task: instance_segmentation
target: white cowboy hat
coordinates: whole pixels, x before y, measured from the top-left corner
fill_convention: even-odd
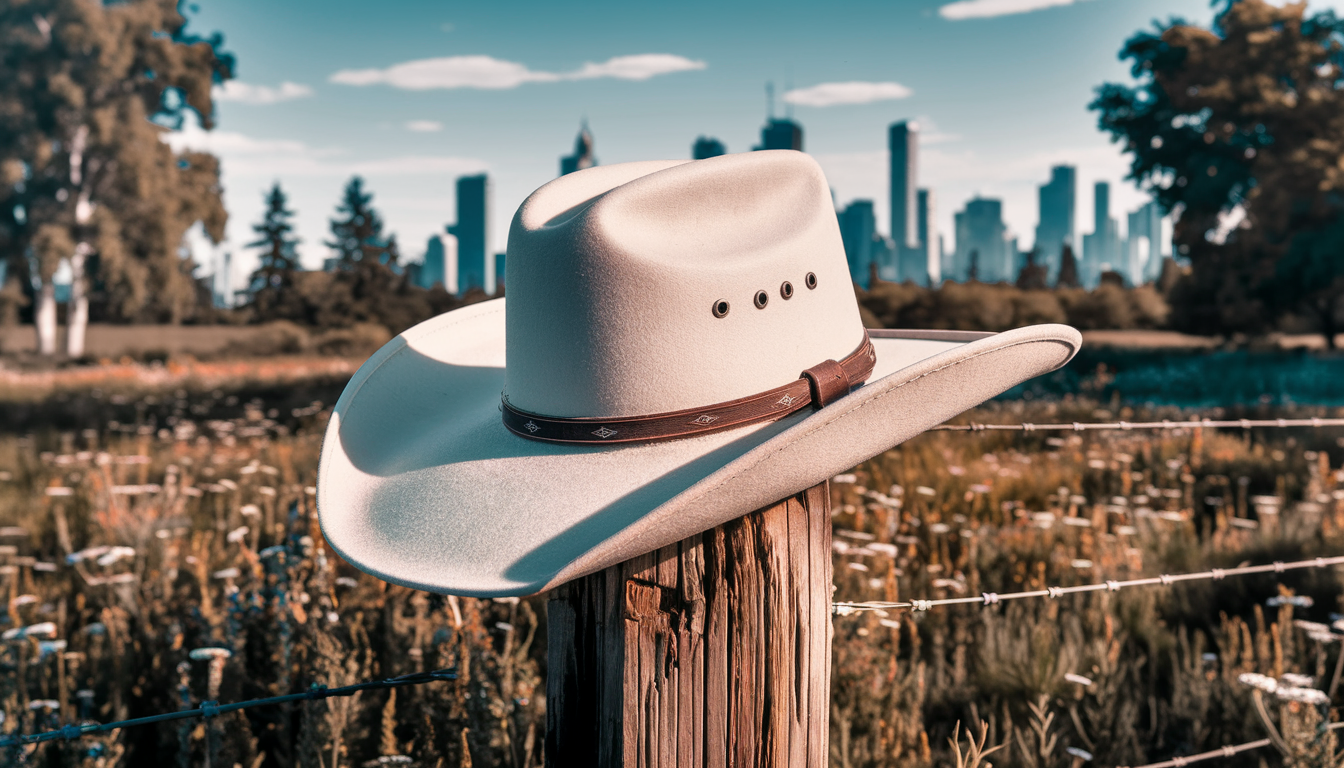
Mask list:
[[[340,556],[382,579],[420,589],[473,596],[528,595],[694,535],[813,486],[1073,357],[1082,338],[1066,325],[1041,325],[995,334],[927,331],[864,332],[826,180],[810,156],[790,151],[764,151],[689,162],[643,162],[593,168],[559,178],[530,195],[512,221],[507,254],[507,297],[446,313],[405,331],[372,356],[355,374],[334,408],[320,458],[317,501],[322,530]]]

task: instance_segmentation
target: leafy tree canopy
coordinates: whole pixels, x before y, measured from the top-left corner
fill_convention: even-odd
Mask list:
[[[113,319],[181,320],[189,315],[197,296],[190,263],[179,255],[183,234],[198,221],[215,240],[222,238],[226,215],[221,202],[217,159],[207,154],[188,151],[176,153],[162,140],[166,131],[191,117],[207,128],[213,127],[212,86],[233,76],[234,58],[220,50],[222,39],[194,36],[174,0],[129,0],[112,4],[87,0],[8,0],[0,5],[0,256],[39,284],[50,279],[60,260],[77,252],[92,257],[89,274],[101,288],[104,311]]]
[[[1263,0],[1226,2],[1208,29],[1177,19],[1131,37],[1119,56],[1130,63],[1136,85],[1104,84],[1090,107],[1099,113],[1099,123],[1131,154],[1131,177],[1150,189],[1163,207],[1180,215],[1174,230],[1177,246],[1192,262],[1190,282],[1176,293],[1201,309],[1190,316],[1193,331],[1259,331],[1267,320],[1287,312],[1312,313],[1332,340],[1344,289],[1344,149],[1344,24],[1329,10],[1308,16],[1304,2],[1277,6]]]

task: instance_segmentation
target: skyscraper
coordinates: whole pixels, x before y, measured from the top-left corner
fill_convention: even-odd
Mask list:
[[[872,238],[871,254],[872,262],[875,266],[878,279],[889,281],[896,281],[900,279],[898,274],[899,260],[897,250],[891,239],[875,231]]]
[[[419,271],[417,283],[422,288],[431,288],[437,283],[445,283],[445,248],[443,240],[439,235],[431,235],[428,239],[426,246],[426,251]]]
[[[898,249],[918,247],[917,200],[917,179],[918,127],[915,123],[902,121],[891,125],[889,129],[891,236]]]
[[[445,234],[439,237],[443,248],[443,285],[446,292],[455,295],[459,294],[459,276],[458,241],[457,237],[451,234]]]
[[[803,129],[799,124],[790,119],[775,118],[771,117],[762,129],[761,136],[761,144],[753,150],[772,150],[779,149],[803,151]]]
[[[838,216],[841,235],[852,280],[860,286],[865,288],[869,287],[873,264],[873,250],[875,230],[875,218],[872,200],[854,200]]]
[[[1161,207],[1156,201],[1151,201],[1128,215],[1128,245],[1126,252],[1128,259],[1127,268],[1130,272],[1125,276],[1135,285],[1156,280],[1160,273],[1164,247],[1164,218]],[[1146,248],[1142,254],[1138,242],[1141,238],[1146,241]]]
[[[726,148],[724,144],[717,139],[700,135],[696,140],[692,148],[692,157],[697,160],[720,156],[726,154]]]
[[[939,284],[941,277],[941,270],[939,244],[935,216],[935,195],[930,189],[917,190],[916,225],[917,246],[901,248],[899,279],[903,281],[911,281],[924,286]]]
[[[1036,263],[1046,268],[1049,279],[1053,280],[1058,273],[1063,245],[1075,243],[1076,167],[1062,165],[1051,168],[1051,181],[1039,187],[1039,221],[1035,235],[1035,247],[1038,253]]]
[[[982,282],[996,282],[1013,279],[1016,275],[1010,275],[1013,259],[1006,236],[1006,228],[1002,219],[1002,202],[997,199],[989,199],[977,197],[968,202],[964,211],[955,214],[956,246],[954,261],[955,279],[964,280],[969,278],[973,259],[977,279]]]
[[[1122,253],[1120,247],[1118,232],[1118,222],[1110,216],[1110,191],[1108,182],[1096,182],[1094,189],[1094,231],[1083,238],[1083,257],[1080,272],[1081,280],[1085,288],[1093,288],[1098,284],[1103,271],[1121,268]]]
[[[488,217],[490,186],[488,177],[484,174],[474,176],[458,177],[456,184],[457,223],[448,227],[448,232],[457,237],[458,249],[458,293],[464,293],[474,288],[480,288],[490,295],[495,292],[494,280],[495,276],[488,244]]]
[[[585,120],[575,140],[575,149],[572,155],[562,157],[560,163],[560,172],[561,176],[580,170],[596,166],[598,162],[594,154],[594,142]]]
[[[231,250],[224,248],[218,248],[216,260],[217,264],[215,274],[212,281],[214,306],[219,307],[229,307],[233,306],[235,296],[232,287],[232,255]],[[4,284],[6,265],[0,265],[0,285]]]

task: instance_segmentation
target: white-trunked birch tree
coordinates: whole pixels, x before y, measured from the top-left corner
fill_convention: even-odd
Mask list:
[[[6,0],[0,4],[0,260],[9,263],[11,280],[28,280],[22,291],[32,296],[39,352],[51,356],[57,349],[57,301],[53,278],[64,260],[73,274],[67,312],[67,356],[82,357],[92,297],[110,321],[178,322],[190,316],[197,296],[192,263],[181,255],[184,234],[197,222],[218,243],[225,223],[217,158],[201,152],[175,152],[161,139],[193,117],[206,129],[213,127],[212,86],[233,76],[233,57],[220,51],[221,37],[205,39],[190,34],[176,0],[137,0],[105,4],[100,0]]]

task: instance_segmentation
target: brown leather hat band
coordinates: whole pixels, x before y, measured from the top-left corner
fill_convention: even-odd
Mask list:
[[[527,438],[548,442],[598,444],[660,441],[711,433],[752,424],[775,421],[810,405],[816,410],[849,393],[852,387],[867,380],[875,366],[875,352],[866,331],[859,347],[842,361],[827,360],[803,372],[798,380],[756,395],[705,407],[652,415],[610,419],[549,417],[518,410],[510,405],[506,396],[502,402],[503,422],[510,431]]]

